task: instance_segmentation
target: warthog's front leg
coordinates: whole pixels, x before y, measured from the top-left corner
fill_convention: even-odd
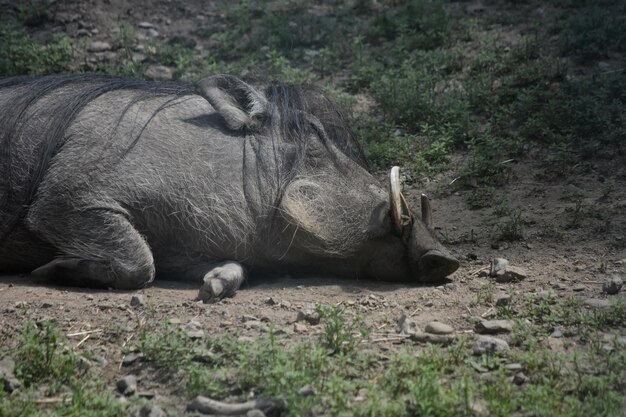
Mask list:
[[[120,289],[132,289],[144,287],[154,279],[155,271],[152,253],[142,236],[133,226],[123,213],[105,208],[90,208],[79,210],[69,210],[60,216],[51,217],[47,214],[52,211],[43,211],[39,207],[28,219],[29,228],[57,248],[59,254],[55,259],[33,271],[33,275],[53,279],[62,284],[96,287],[108,287]]]

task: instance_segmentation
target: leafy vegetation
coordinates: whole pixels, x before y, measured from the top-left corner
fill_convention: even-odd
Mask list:
[[[250,392],[261,398],[278,398],[290,415],[308,415],[315,413],[326,415],[431,416],[471,416],[481,412],[496,416],[531,413],[547,416],[621,415],[624,404],[626,345],[613,341],[599,342],[595,334],[626,319],[626,304],[619,301],[606,310],[587,310],[578,301],[571,299],[561,301],[549,297],[519,300],[506,307],[499,307],[498,314],[518,321],[512,337],[513,349],[500,355],[485,354],[478,356],[471,355],[471,340],[461,336],[447,348],[431,345],[416,349],[412,343],[385,353],[377,350],[363,319],[349,310],[336,306],[318,306],[322,330],[317,338],[306,338],[294,342],[271,327],[266,335],[254,341],[238,341],[231,335],[215,335],[194,339],[166,324],[159,329],[145,327],[136,346],[137,351],[142,354],[140,368],[157,372],[167,369],[170,389],[177,395],[189,398],[199,394],[214,397],[244,398]],[[102,382],[90,372],[67,364],[77,362],[79,352],[67,344],[53,325],[46,321],[40,330],[30,322],[16,348],[16,372],[33,386],[24,392],[10,396],[0,391],[0,415],[46,415],[28,395],[36,382],[55,381],[61,393],[66,386],[72,391],[50,410],[50,415],[124,416],[142,404],[136,398],[127,405],[102,392]],[[583,347],[572,354],[546,349],[544,342],[556,326],[567,332],[579,335],[576,342]],[[529,381],[512,383],[515,371],[506,366],[513,362],[522,367]],[[477,305],[493,304],[492,289],[488,288],[477,298]],[[302,395],[303,389],[315,395]]]

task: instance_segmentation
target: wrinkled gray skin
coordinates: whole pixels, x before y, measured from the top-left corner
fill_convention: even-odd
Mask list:
[[[433,238],[433,233],[418,217],[400,237],[394,233],[390,217],[388,191],[337,142],[322,140],[327,132],[317,116],[301,111],[304,127],[299,130],[300,149],[292,139],[277,137],[282,131],[267,121],[282,118],[264,90],[227,75],[203,79],[192,93],[177,97],[161,93],[128,106],[137,92],[123,88],[97,96],[80,109],[63,134],[62,146],[55,150],[31,199],[25,203],[10,200],[24,194],[19,183],[9,184],[0,176],[0,195],[5,203],[0,214],[0,225],[9,223],[20,206],[24,207],[16,223],[0,242],[0,272],[28,272],[73,285],[131,289],[146,286],[158,275],[205,282],[200,297],[214,301],[236,293],[248,270],[335,274],[343,276],[394,281],[425,282],[440,280],[457,269],[459,263]],[[31,175],[39,161],[35,155],[49,124],[47,110],[77,89],[90,85],[88,79],[82,83],[70,84],[41,96],[21,117],[27,121],[19,137],[4,137],[12,143],[0,156],[9,159],[15,177]],[[0,89],[0,112],[11,112],[14,100],[23,92],[19,84]],[[282,166],[299,155],[301,162],[288,169]]]

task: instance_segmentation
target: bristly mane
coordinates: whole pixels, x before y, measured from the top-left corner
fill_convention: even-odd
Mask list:
[[[159,96],[172,98],[154,112],[152,118],[169,103],[180,97],[196,94],[194,85],[183,83],[143,81],[100,75],[63,75],[36,77],[15,77],[0,79],[0,89],[15,87],[20,89],[20,94],[0,109],[0,175],[5,180],[6,188],[0,190],[0,210],[8,220],[0,226],[0,241],[4,240],[25,214],[25,210],[32,202],[39,185],[53,158],[65,143],[67,130],[81,110],[93,100],[107,93],[118,90],[132,90],[138,92],[126,106],[120,117],[136,103]],[[295,161],[285,161],[276,153],[273,165],[277,172],[268,172],[264,175],[279,175],[278,181],[270,181],[279,188],[274,191],[274,206],[279,202],[284,188],[304,160],[310,131],[316,126],[306,115],[312,115],[323,127],[324,134],[318,135],[328,151],[332,144],[348,157],[367,169],[367,162],[362,149],[349,127],[349,122],[339,108],[320,91],[311,87],[302,87],[273,81],[264,88],[269,104],[280,117],[267,119],[268,127],[280,136],[271,141],[292,140],[297,144],[297,155]],[[29,118],[35,116],[29,112],[38,101],[56,91],[63,91],[67,95],[46,109],[46,116],[50,116],[46,129],[42,131],[32,166],[17,168],[12,160],[13,142],[18,139],[29,124]],[[134,146],[146,126],[143,126],[140,132],[128,147],[127,152]],[[70,91],[66,88],[73,85],[81,86]],[[25,170],[29,174],[23,179]],[[333,152],[327,152],[332,159]]]

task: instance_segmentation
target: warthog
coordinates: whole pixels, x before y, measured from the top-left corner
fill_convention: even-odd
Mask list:
[[[422,196],[421,220],[410,211],[399,188],[397,167],[392,170],[389,192],[384,191],[368,171],[365,156],[341,111],[318,90],[275,82],[255,87],[231,75],[210,76],[195,85],[146,82],[102,76],[73,75],[0,79],[0,272],[30,272],[65,284],[129,289],[143,287],[159,276],[204,281],[203,298],[213,301],[236,293],[249,270],[323,274],[411,282],[439,280],[457,270],[459,263],[434,237],[430,203]]]

